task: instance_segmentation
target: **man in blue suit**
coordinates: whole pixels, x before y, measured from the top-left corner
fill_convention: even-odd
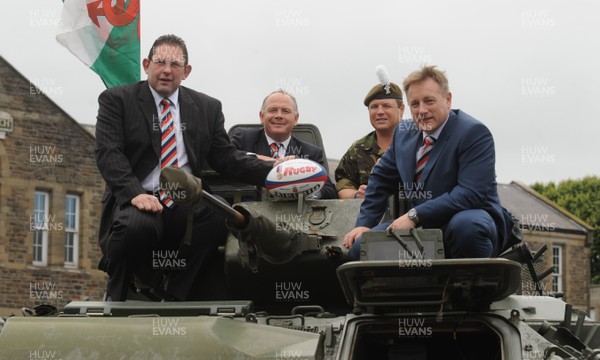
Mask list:
[[[369,185],[354,229],[344,236],[344,244],[350,251],[350,257],[355,260],[360,257],[360,236],[367,230],[406,229],[418,227],[442,229],[444,236],[445,258],[468,258],[497,256],[507,243],[513,224],[511,216],[500,204],[495,177],[495,154],[493,136],[484,124],[460,110],[451,110],[452,96],[445,73],[430,65],[410,74],[403,82],[413,120],[401,122],[397,127],[391,146],[375,167],[369,179]],[[401,200],[407,200],[410,210],[392,222],[379,223],[385,211],[387,197],[400,189]]]

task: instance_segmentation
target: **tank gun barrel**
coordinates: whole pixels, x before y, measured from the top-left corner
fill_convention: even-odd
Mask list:
[[[172,196],[174,203],[182,205],[192,205],[199,201],[206,206],[215,211],[225,216],[228,224],[237,228],[242,228],[247,226],[248,221],[246,217],[219,198],[203,190],[202,185],[202,180],[184,172],[181,168],[173,167],[167,167],[161,171],[160,178],[161,188],[166,189],[170,193],[176,193],[178,196]]]
[[[201,189],[200,188],[201,194],[199,200],[201,203],[215,211],[223,214],[226,218],[228,224],[236,228],[243,228],[247,226],[248,220],[243,214],[233,208],[222,200],[215,196]],[[197,180],[201,181],[200,179]]]
[[[257,265],[256,261],[257,256],[262,258],[271,263],[279,264],[288,262],[301,252],[305,250],[303,246],[307,242],[302,240],[309,236],[296,230],[292,230],[282,229],[271,220],[263,214],[242,203],[243,204],[237,204],[233,207],[244,215],[248,221],[246,227],[238,228],[232,226],[228,226],[230,230],[240,242],[240,249],[242,253],[242,259],[255,272]]]
[[[195,177],[176,167],[167,167],[161,171],[160,177],[161,187],[176,195],[171,197],[176,204],[192,205],[199,201],[206,206],[224,215],[227,220],[227,226],[240,242],[240,251],[239,255],[242,259],[244,264],[256,271],[259,257],[271,263],[284,263],[289,261],[304,250],[308,241],[303,241],[308,236],[298,231],[281,229],[271,220],[262,214],[242,204],[234,208],[217,197],[203,190],[201,179]]]

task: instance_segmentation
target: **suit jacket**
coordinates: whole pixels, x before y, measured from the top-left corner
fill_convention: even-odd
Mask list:
[[[417,149],[422,145],[422,133],[412,121],[403,121],[397,126],[391,146],[375,167],[369,179],[369,185],[356,225],[370,228],[378,224],[385,210],[386,198],[397,190],[400,183],[400,196],[407,200],[410,206],[416,209],[422,228],[439,228],[448,223],[452,216],[463,210],[472,209],[483,209],[491,216],[495,223],[499,236],[499,250],[504,247],[513,225],[511,216],[500,204],[495,177],[495,154],[493,137],[485,125],[460,110],[452,110],[444,127],[433,147],[418,184],[414,182]]]
[[[133,84],[111,88],[102,92],[99,97],[99,108],[96,127],[95,155],[99,170],[106,183],[107,187],[103,200],[103,210],[100,231],[100,244],[108,236],[112,223],[112,210],[115,205],[123,206],[129,203],[132,198],[146,192],[140,183],[160,163],[161,131],[155,102],[147,82],[143,81]],[[246,155],[232,146],[224,128],[224,118],[219,101],[204,94],[182,86],[179,89],[179,113],[184,142],[193,176],[200,177],[206,160],[213,169],[228,176],[253,184],[262,184],[273,165]]]
[[[233,134],[231,134],[231,143],[238,149],[266,156],[271,156],[271,152],[263,127],[255,128],[236,128]],[[290,155],[294,155],[298,158],[307,158],[320,164],[326,169],[322,150],[316,146],[300,140],[292,135],[286,151],[286,156]],[[336,199],[338,198],[335,186],[328,177],[324,187],[321,189],[322,199]]]

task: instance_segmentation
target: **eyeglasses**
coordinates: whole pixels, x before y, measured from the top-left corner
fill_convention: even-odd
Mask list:
[[[175,61],[167,61],[160,59],[158,60],[152,60],[153,63],[160,67],[164,67],[168,65],[173,69],[178,69],[176,70],[183,68],[185,65]]]

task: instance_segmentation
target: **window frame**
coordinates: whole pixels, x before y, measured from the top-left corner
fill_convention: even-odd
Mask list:
[[[73,194],[67,194],[65,198],[65,223],[64,230],[65,234],[64,243],[64,267],[78,267],[79,249],[79,231],[80,209],[81,200],[79,195]],[[69,199],[75,200],[73,212],[69,212]],[[67,258],[67,250],[70,246],[72,249],[72,258],[69,262]],[[73,217],[73,227],[70,226],[70,221],[68,218],[71,213]],[[70,234],[72,234],[72,244],[68,244],[68,239]]]
[[[48,248],[49,226],[48,228],[49,211],[50,193],[46,191],[40,191],[36,190],[34,193],[34,198],[33,215],[31,219],[32,241],[32,264],[36,266],[47,266],[48,262]],[[39,209],[38,196],[41,196],[44,200],[43,209]],[[36,247],[41,247],[40,251],[41,253],[41,259],[37,260],[36,253],[37,255]],[[40,211],[42,215],[42,223],[41,224],[37,221]],[[41,244],[37,244],[38,234],[41,234]]]
[[[552,291],[556,293],[563,292],[563,246],[559,245],[552,245],[552,263],[553,267],[552,280]]]

